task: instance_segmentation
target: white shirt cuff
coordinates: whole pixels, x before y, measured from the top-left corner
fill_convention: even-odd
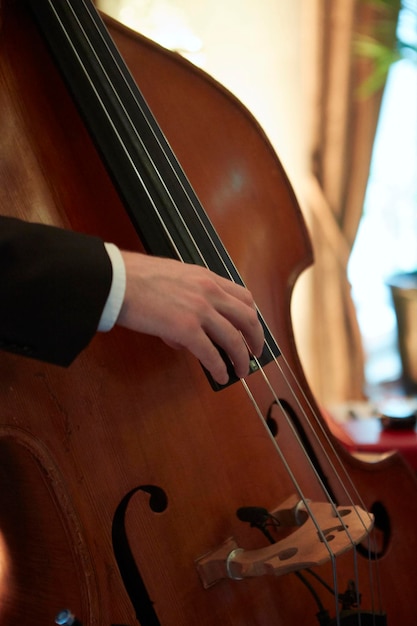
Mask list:
[[[110,259],[112,266],[112,281],[110,291],[99,322],[98,331],[102,332],[106,332],[112,329],[116,322],[122,306],[125,293],[126,283],[126,271],[123,259],[120,250],[116,245],[109,243],[104,243],[105,247]]]

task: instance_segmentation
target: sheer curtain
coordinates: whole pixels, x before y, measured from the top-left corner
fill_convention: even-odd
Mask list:
[[[324,405],[364,397],[364,358],[360,334],[347,277],[347,264],[361,217],[382,93],[382,89],[364,97],[358,96],[358,88],[373,69],[370,60],[352,54],[353,42],[356,33],[376,35],[391,45],[395,39],[395,30],[393,26],[381,34],[381,26],[385,26],[387,0],[306,0],[306,48],[309,52],[307,68],[311,137],[311,158],[310,169],[302,194],[302,202],[313,243],[315,258],[314,267],[308,272],[303,285],[303,307],[308,313],[304,317],[302,360],[311,386],[318,400]]]

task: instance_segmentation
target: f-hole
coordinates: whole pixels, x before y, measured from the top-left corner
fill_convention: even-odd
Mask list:
[[[374,524],[374,528],[371,535],[372,536],[371,549],[366,545],[361,544],[357,546],[359,553],[366,558],[370,558],[373,560],[377,560],[383,557],[387,550],[391,537],[391,522],[386,508],[381,502],[377,501],[371,506],[370,511],[374,516],[375,520]]]
[[[149,494],[149,508],[154,512],[163,512],[167,507],[168,500],[165,492],[159,487],[152,485],[141,485],[128,492],[121,501],[114,514],[112,528],[112,541],[115,558],[125,587],[133,606],[138,620],[142,626],[160,626],[160,622],[153,607],[153,603],[149,595],[131,550],[126,530],[125,521],[126,512],[131,499],[139,490]]]
[[[289,403],[283,399],[279,399],[279,403],[275,400],[271,403],[266,416],[266,422],[270,431],[275,438],[279,438],[279,425],[274,415],[274,408],[278,415],[283,411],[292,423],[296,431],[307,456],[310,458],[322,482],[331,498],[335,501],[334,495],[325,473],[322,469],[314,449],[311,444],[300,419],[296,412]]]

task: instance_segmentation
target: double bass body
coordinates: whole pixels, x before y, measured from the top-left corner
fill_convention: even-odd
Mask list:
[[[239,506],[260,506],[272,511],[295,492],[292,482],[241,384],[235,384],[215,394],[192,356],[171,350],[157,340],[120,329],[96,337],[86,351],[67,370],[0,352],[0,619],[3,626],[21,623],[52,624],[56,613],[67,606],[85,626],[181,625],[284,626],[314,623],[318,604],[294,574],[238,580],[223,580],[205,589],[195,562],[232,536],[247,550],[266,545],[263,535],[237,518]],[[288,180],[263,133],[241,105],[201,71],[113,22],[108,23],[113,37],[230,254],[256,300],[305,394],[300,405],[316,405],[305,383],[295,348],[290,319],[291,291],[298,275],[312,260],[308,236]],[[141,249],[141,243],[61,78],[22,1],[3,6],[0,39],[0,212],[96,234],[125,248]],[[367,466],[351,458],[335,445],[368,508],[378,503],[385,513],[380,571],[382,591],[390,623],[413,624],[413,609],[399,600],[414,581],[416,543],[414,521],[417,506],[415,478],[395,455],[382,464]],[[312,499],[322,496],[312,477],[310,459],[319,466],[337,500],[344,498],[330,471],[333,451],[320,428],[312,439],[291,393],[272,363],[266,369],[285,408],[307,440],[309,459],[299,452],[282,413],[270,412],[274,399],[258,371],[249,378],[260,408],[303,487]],[[372,605],[366,558],[358,557],[363,604]],[[337,572],[344,587],[351,577],[352,554],[341,557]],[[334,614],[334,600],[319,588],[325,606]],[[320,569],[328,581],[333,579],[330,566]]]

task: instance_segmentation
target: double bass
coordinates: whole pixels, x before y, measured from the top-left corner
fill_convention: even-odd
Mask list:
[[[157,339],[116,328],[108,335],[99,335],[68,369],[0,352],[0,622],[2,626],[64,624],[91,626],[261,626],[414,624],[413,590],[416,571],[417,479],[397,454],[368,465],[348,455],[332,437],[304,377],[295,346],[290,317],[291,292],[298,276],[313,260],[308,235],[293,191],[273,149],[252,116],[230,93],[188,62],[111,20],[103,20],[88,0],[19,0],[1,3],[0,62],[0,212],[95,234],[126,249],[138,250],[205,265],[229,279],[246,284],[254,295],[266,333],[263,356],[251,359],[251,375],[231,383],[219,389],[191,355],[171,350]]]

